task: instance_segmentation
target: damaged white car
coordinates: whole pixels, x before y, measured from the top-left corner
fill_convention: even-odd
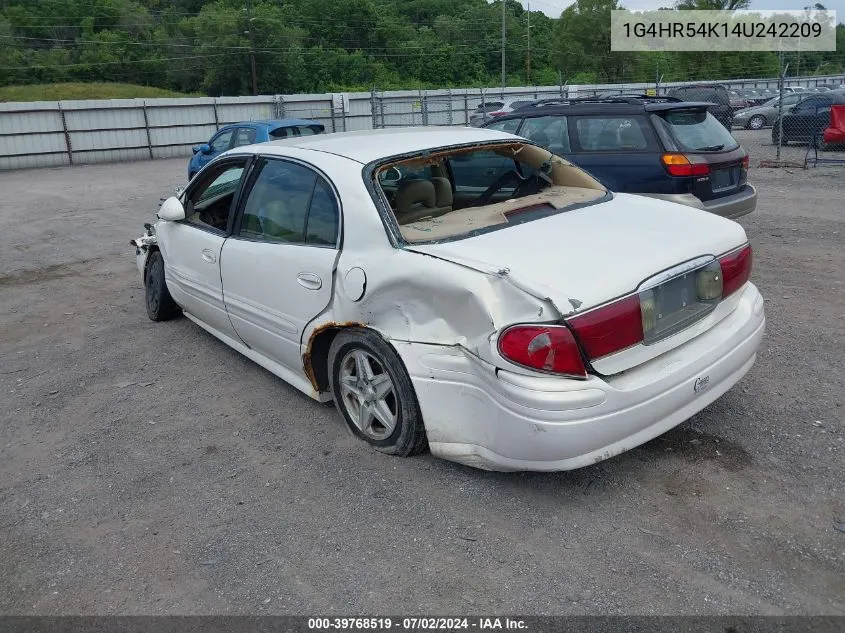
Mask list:
[[[591,464],[642,444],[684,421],[722,395],[751,368],[764,330],[763,298],[749,280],[752,256],[746,235],[740,224],[686,206],[608,191],[582,170],[524,139],[487,129],[429,127],[300,137],[230,150],[202,169],[180,196],[167,199],[144,236],[134,241],[150,319],[163,321],[181,313],[262,366],[320,402],[333,399],[352,433],[382,452],[408,456],[429,448],[434,455],[477,467],[498,470],[567,470]]]

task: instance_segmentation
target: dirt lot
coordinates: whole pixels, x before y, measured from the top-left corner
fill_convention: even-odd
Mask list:
[[[845,337],[841,336],[845,310],[845,166],[793,172],[754,169],[752,178],[761,191],[758,211],[742,220],[756,249],[754,278],[767,299],[768,331],[756,365],[737,387],[692,420],[637,450],[580,471],[555,474],[493,474],[423,457],[402,460],[378,454],[345,433],[333,408],[316,404],[184,319],[155,325],[144,315],[142,287],[128,242],[153,215],[160,198],[183,180],[186,160],[163,161],[0,173],[0,612],[8,614],[143,613],[433,614],[484,613],[528,614],[615,613],[845,614],[845,534],[834,529],[834,518],[845,521]]]

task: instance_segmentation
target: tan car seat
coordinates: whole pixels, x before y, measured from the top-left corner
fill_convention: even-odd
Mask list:
[[[446,188],[441,182],[436,186],[434,182],[422,179],[414,179],[405,181],[400,184],[395,197],[397,222],[401,225],[418,221],[424,218],[435,217],[450,212],[452,200],[451,188],[446,178],[436,178],[435,181],[446,181]],[[448,202],[448,205],[438,206],[438,189],[440,192],[441,202]],[[444,191],[448,189],[448,196]]]

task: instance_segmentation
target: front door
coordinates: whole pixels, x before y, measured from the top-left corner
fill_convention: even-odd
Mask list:
[[[237,333],[248,346],[274,361],[294,371],[300,370],[302,365],[300,346],[304,327],[328,306],[332,295],[334,270],[338,252],[340,217],[336,195],[329,182],[306,165],[278,159],[265,159],[243,205],[232,236],[223,246],[221,257],[221,273],[226,308]]]
[[[158,242],[164,258],[167,286],[174,299],[187,313],[225,335],[237,338],[227,314],[223,301],[220,267],[221,250],[226,239],[227,230],[248,159],[236,158],[214,166],[185,192],[183,200],[186,211],[186,219],[178,222],[161,222],[156,226]]]

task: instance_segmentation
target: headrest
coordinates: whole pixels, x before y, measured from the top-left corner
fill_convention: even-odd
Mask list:
[[[415,207],[421,206],[432,208],[436,206],[436,199],[435,186],[430,181],[421,179],[413,179],[401,183],[396,194],[396,208],[398,212],[409,210]]]

